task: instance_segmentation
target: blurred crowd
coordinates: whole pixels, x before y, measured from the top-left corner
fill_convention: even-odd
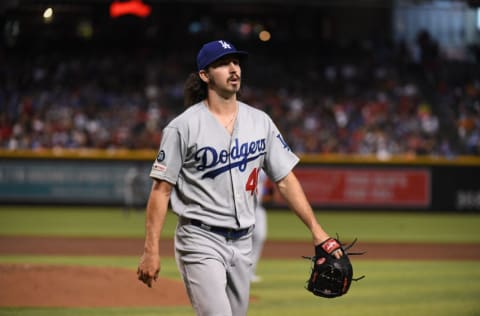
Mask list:
[[[359,43],[353,55],[338,54],[333,50],[314,49],[308,54],[304,51],[297,55],[293,52],[278,56],[254,54],[244,69],[244,80],[240,100],[268,112],[277,124],[293,151],[300,153],[321,153],[372,154],[384,159],[397,154],[452,156],[480,154],[480,61],[474,57],[461,60],[447,59],[434,41],[426,34],[418,37],[418,50],[412,50],[403,43]],[[163,52],[91,50],[87,52],[25,53],[5,54],[0,70],[0,149],[100,148],[157,149],[163,128],[172,118],[183,110],[183,84],[189,72],[194,71],[195,50],[182,52]]]

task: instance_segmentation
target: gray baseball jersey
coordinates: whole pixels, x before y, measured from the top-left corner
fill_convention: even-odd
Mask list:
[[[209,110],[204,102],[200,102],[190,107],[168,124],[164,129],[157,158],[152,167],[150,177],[167,181],[175,186],[170,199],[173,211],[180,216],[201,221],[209,225],[238,229],[252,226],[255,221],[254,211],[258,202],[256,196],[259,171],[263,168],[272,181],[278,181],[287,175],[299,161],[298,157],[289,149],[276,126],[267,114],[244,103],[238,101],[238,112],[233,132],[231,136]]]

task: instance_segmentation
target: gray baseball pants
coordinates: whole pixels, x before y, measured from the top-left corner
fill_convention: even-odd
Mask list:
[[[250,278],[252,266],[252,231],[237,239],[230,239],[218,234],[184,222],[180,218],[175,235],[175,258],[193,308],[198,316],[242,316],[247,315],[250,289]]]

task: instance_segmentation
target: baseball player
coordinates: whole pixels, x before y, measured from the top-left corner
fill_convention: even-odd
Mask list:
[[[251,275],[251,281],[255,283],[261,281],[261,277],[256,273],[258,263],[260,259],[264,245],[267,235],[267,217],[266,210],[263,204],[263,200],[269,195],[267,184],[268,177],[262,169],[259,174],[259,178],[257,188],[257,206],[255,212],[255,225],[252,238],[252,253],[253,263]]]
[[[145,182],[139,166],[131,166],[126,173],[124,179],[124,189],[123,187],[124,195],[124,212],[128,215],[131,210],[136,210],[140,211],[142,209],[141,204],[141,197],[144,196],[146,187]]]
[[[258,202],[257,196],[258,176],[262,168],[273,182],[292,209],[312,233],[313,244],[318,245],[329,237],[317,221],[299,182],[292,171],[299,159],[288,147],[276,126],[267,114],[237,100],[242,78],[241,63],[248,56],[246,52],[237,50],[230,42],[219,40],[204,44],[197,55],[197,71],[191,74],[185,84],[185,102],[190,106],[164,128],[158,154],[152,166],[150,176],[154,179],[146,209],[146,226],[144,250],[137,271],[138,278],[150,287],[157,278],[160,270],[159,242],[169,202],[178,219],[174,242],[176,261],[192,305],[197,315],[246,315],[248,309],[252,260],[252,238],[255,221],[255,209]]]

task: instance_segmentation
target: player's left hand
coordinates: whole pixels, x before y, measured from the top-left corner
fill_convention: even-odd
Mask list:
[[[356,240],[349,245],[344,247],[338,239],[329,238],[315,247],[315,256],[311,257],[304,257],[312,260],[312,268],[311,273],[306,283],[306,289],[316,295],[321,297],[332,298],[344,295],[348,292],[351,282],[360,280],[364,277],[353,278],[353,269],[348,255],[359,255],[365,252],[349,253],[347,250],[353,246]]]

